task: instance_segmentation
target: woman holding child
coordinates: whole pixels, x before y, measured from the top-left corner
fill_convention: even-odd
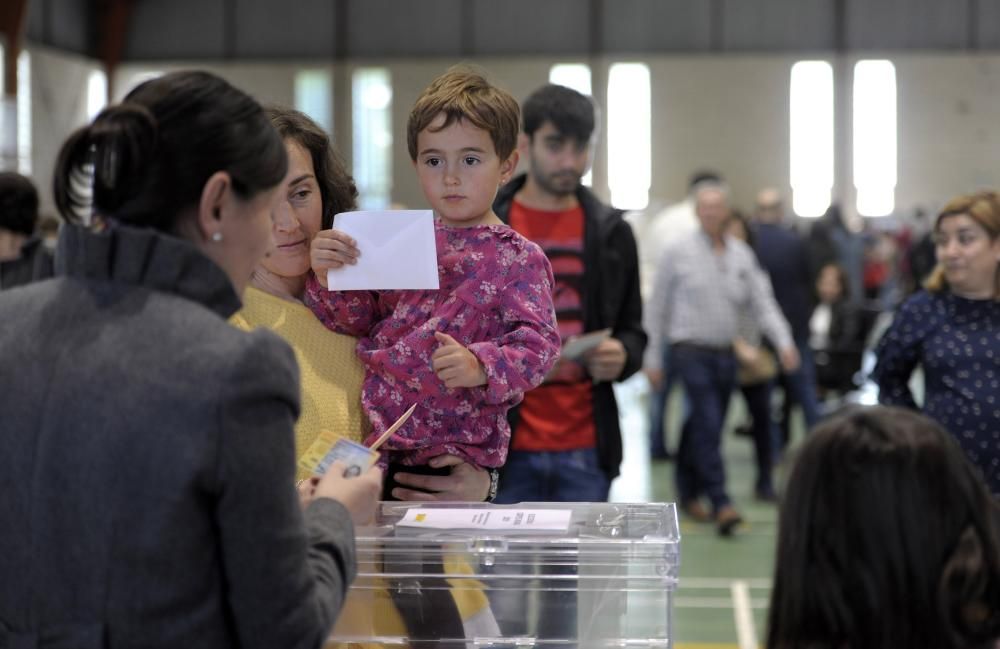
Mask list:
[[[420,404],[412,417],[387,444],[390,491],[395,471],[436,474],[430,459],[447,452],[479,467],[496,468],[505,462],[509,438],[506,411],[521,400],[524,392],[538,385],[558,358],[560,345],[551,297],[552,269],[541,249],[502,223],[491,210],[499,186],[510,178],[517,164],[516,144],[520,111],[515,100],[474,73],[454,69],[438,78],[421,94],[411,112],[407,129],[408,148],[424,193],[434,212],[441,289],[434,291],[330,292],[325,287],[327,271],[355,262],[359,253],[353,240],[337,230],[321,231],[312,242],[312,266],[315,273],[307,280],[306,303],[329,329],[361,337],[358,352],[366,371],[361,403],[373,424],[372,438],[380,434],[412,403]]]
[[[328,448],[331,441],[320,433],[327,430],[360,441],[367,426],[360,399],[364,370],[355,352],[357,338],[327,330],[303,303],[306,279],[310,272],[309,247],[317,232],[331,228],[335,214],[356,208],[357,188],[323,129],[307,116],[290,108],[271,107],[266,111],[285,143],[289,164],[273,216],[274,245],[255,268],[245,295],[244,308],[232,319],[235,325],[246,330],[265,326],[282,336],[294,348],[301,373],[303,409],[295,429],[299,479],[307,478],[314,469],[307,461],[316,455],[314,445]],[[393,496],[403,500],[439,500],[482,501],[488,497],[492,476],[454,455],[443,454],[430,459],[430,465],[442,468],[442,476],[399,474]]]

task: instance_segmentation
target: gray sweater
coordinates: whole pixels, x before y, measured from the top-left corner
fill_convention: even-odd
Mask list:
[[[291,348],[268,331],[240,332],[226,322],[240,303],[225,273],[184,240],[145,230],[118,226],[99,236],[69,225],[61,236],[54,279],[0,293],[0,647],[42,647],[53,649],[252,647],[283,649],[319,647],[332,626],[355,570],[353,530],[347,510],[333,500],[317,499],[302,516],[294,489],[294,423],[299,411],[298,374]]]

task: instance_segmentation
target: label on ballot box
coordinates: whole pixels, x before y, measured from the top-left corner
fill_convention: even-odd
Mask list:
[[[449,530],[468,530],[522,532],[566,532],[569,528],[572,511],[567,509],[529,509],[427,508],[414,508],[408,510],[403,518],[397,523],[397,527]]]

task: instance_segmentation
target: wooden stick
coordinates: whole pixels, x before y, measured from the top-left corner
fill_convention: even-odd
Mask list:
[[[371,451],[375,451],[386,441],[407,421],[414,411],[417,405],[416,402],[393,423],[373,444],[369,447]]]

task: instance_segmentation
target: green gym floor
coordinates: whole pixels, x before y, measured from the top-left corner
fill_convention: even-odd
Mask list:
[[[738,394],[731,404],[723,437],[728,491],[747,522],[732,538],[718,537],[713,525],[696,523],[681,516],[681,582],[674,599],[674,640],[676,649],[749,649],[763,644],[775,551],[777,514],[776,505],[757,503],[753,497],[754,464],[752,444],[749,438],[733,436],[732,428],[746,417],[742,399]],[[612,485],[611,500],[621,502],[676,502],[672,462],[650,462],[648,454],[645,381],[639,377],[616,387],[621,413],[625,448],[622,475]],[[676,448],[680,427],[681,404],[679,392],[675,390],[668,405],[668,447]],[[802,423],[793,420],[793,438],[801,438]],[[776,485],[780,490],[783,465],[776,469]]]

